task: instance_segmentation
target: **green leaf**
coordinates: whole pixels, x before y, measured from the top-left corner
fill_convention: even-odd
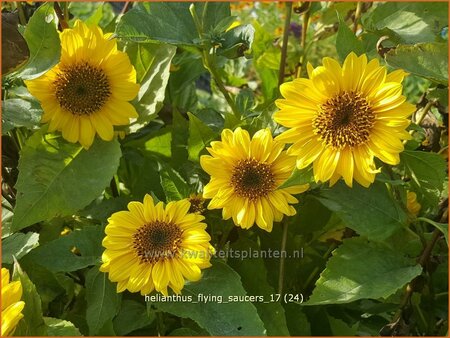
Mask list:
[[[2,239],[2,263],[7,264],[13,264],[13,256],[17,259],[19,259],[25,255],[33,249],[39,245],[39,234],[37,233],[30,232],[25,234],[23,233],[16,233],[12,235]]]
[[[286,303],[284,305],[287,323],[290,334],[290,336],[311,336],[311,326],[305,313],[304,314],[304,309],[302,305],[297,303]]]
[[[135,301],[131,300],[123,300],[119,312],[113,321],[114,329],[115,333],[119,336],[123,336],[128,334],[133,331],[138,329],[143,328],[149,325],[154,321],[156,316],[154,312],[149,312],[148,315],[144,305]]]
[[[161,200],[163,200],[165,195],[160,183],[158,158],[150,156],[144,156],[143,152],[136,148],[127,146],[123,148],[123,155],[118,173],[120,180],[130,192],[134,200],[142,200],[146,193],[152,192]]]
[[[103,16],[103,5],[101,5],[97,7],[97,8],[89,18],[84,21],[86,25],[98,25]]]
[[[85,150],[79,145],[66,142],[62,137],[46,135],[40,130],[30,137],[22,151],[18,166],[19,174],[16,186],[17,190],[17,202],[14,210],[15,214],[13,220],[12,229],[16,231],[38,222],[58,216],[69,215],[83,208],[99,195],[109,183],[117,169],[121,153],[119,144],[116,140],[107,142],[96,139],[89,150]]]
[[[164,42],[179,45],[194,45],[193,40],[199,37],[189,10],[190,3],[174,2],[155,2],[153,3],[137,4],[122,17],[116,29],[116,33],[119,38],[139,42]]]
[[[121,300],[121,294],[116,293],[116,285],[109,281],[106,273],[100,272],[97,266],[88,271],[86,278],[86,300],[87,302],[86,317],[89,328],[89,335],[96,335],[108,322],[112,322],[112,320],[117,314],[119,312]]]
[[[194,115],[188,112],[189,120],[189,135],[188,144],[189,160],[194,161],[198,161],[200,152],[207,146],[209,145],[210,141],[214,140],[215,136],[214,132],[198,118]]]
[[[448,54],[447,43],[420,43],[422,44],[410,45],[400,45],[385,54],[385,61],[391,66],[395,68],[399,68],[416,75],[423,77],[440,84],[448,85]]]
[[[221,29],[219,24],[223,23],[223,20],[231,15],[230,6],[230,2],[194,2],[196,10],[203,27],[204,31],[207,32],[217,28]],[[207,6],[205,11],[204,7]]]
[[[246,116],[252,113],[251,110],[254,108],[255,104],[255,100],[253,91],[250,89],[246,88],[241,90],[240,91],[236,98],[236,105],[240,113],[244,116]]]
[[[191,3],[187,2],[154,2],[152,3],[138,4],[123,16],[116,30],[116,34],[121,38],[132,41],[144,42],[163,42],[183,46],[195,46],[194,40],[199,38],[197,30],[189,10]],[[219,3],[207,3],[207,7],[205,11],[203,10],[206,3],[195,3],[195,8],[205,32],[212,30],[222,19],[230,15],[230,11],[229,4],[225,2]]]
[[[42,111],[38,102],[34,101],[32,102],[21,99],[16,98],[12,99],[9,99],[2,101],[2,135],[14,128],[19,127],[25,127],[29,129],[33,129],[41,124],[40,122]]]
[[[45,73],[46,71],[59,62],[60,56],[60,42],[58,33],[56,29],[55,21],[56,17],[53,7],[53,3],[48,3],[39,7],[37,11],[33,15],[27,25],[24,33],[24,37],[28,45],[30,52],[30,57],[28,62],[18,75],[23,79],[34,79]]]
[[[419,221],[423,221],[432,225],[440,231],[442,232],[445,237],[447,245],[448,245],[448,224],[446,223],[442,223],[436,222],[427,218],[423,217],[418,217],[417,220]]]
[[[332,317],[333,316],[328,315],[328,319],[333,336],[357,336],[358,326],[359,326],[359,322],[354,323],[351,327],[347,323],[340,319]]]
[[[185,328],[181,327],[174,330],[167,335],[170,336],[176,336],[174,337],[187,336],[189,337],[194,336],[204,336],[204,334],[202,334],[190,328]]]
[[[182,296],[191,296],[194,301],[187,306],[182,302],[155,302],[150,304],[163,311],[185,318],[191,318],[212,335],[223,336],[245,336],[249,335],[257,336],[265,335],[266,331],[254,305],[248,302],[231,302],[225,303],[225,301],[229,301],[229,297],[244,296],[246,293],[240,281],[239,275],[227,265],[218,261],[214,261],[212,267],[205,270],[202,279],[198,282],[186,285],[182,291]],[[209,295],[222,296],[224,302],[220,303],[212,301],[206,303],[194,302],[200,300],[198,294]]]
[[[322,189],[317,197],[321,203],[334,212],[343,220],[346,225],[371,240],[382,241],[404,226],[407,218],[406,214],[389,194],[385,184],[378,182],[374,182],[368,189],[356,184],[351,188],[347,187],[343,182],[340,182],[332,188],[326,188]]]
[[[122,196],[124,195],[115,198],[105,199],[99,199],[95,200],[85,208],[77,213],[78,215],[91,218],[100,222],[104,221],[115,212],[127,209],[127,204],[133,200],[128,196]]]
[[[341,18],[339,18],[339,26],[336,38],[336,51],[342,63],[351,52],[355,52],[358,56],[364,53],[364,48],[361,40],[358,39],[353,32]]]
[[[368,11],[362,18],[362,22],[365,29],[378,35],[379,37],[388,35],[395,44],[403,43],[412,44],[422,42],[432,42],[436,41],[438,36],[443,28],[448,25],[448,4],[443,2],[430,3],[426,2],[386,2],[378,6],[372,11]]]
[[[166,165],[159,164],[163,167],[160,170],[160,175],[161,185],[165,193],[167,202],[180,200],[187,197],[189,192],[189,187],[185,180],[181,177],[179,173],[172,168]]]
[[[299,170],[300,169],[295,168],[292,173],[290,177],[278,188],[280,189],[287,188],[295,185],[299,185],[308,184],[313,182],[313,172],[312,165],[311,167]]]
[[[344,241],[342,245],[333,252],[333,256],[328,261],[326,268],[322,273],[310,298],[304,305],[315,305],[348,303],[360,299],[375,299],[388,297],[420,274],[422,270],[421,266],[411,259],[404,257],[402,253],[395,251],[380,243],[369,242],[363,238],[351,238]]]
[[[22,270],[16,260],[14,266],[14,271],[12,280],[21,282],[22,288],[22,295],[21,300],[26,303],[22,312],[24,316],[22,320],[18,324],[14,332],[15,336],[47,336],[47,329],[43,319],[41,301],[40,297],[36,290],[35,286],[24,271]]]
[[[228,263],[240,276],[244,287],[249,295],[262,296],[268,300],[272,295],[276,293],[273,287],[268,283],[266,267],[262,258],[256,258],[254,259],[237,259],[229,260]],[[290,336],[286,323],[285,312],[280,302],[268,302],[270,303],[255,302],[254,304],[263,323],[267,331],[267,336]],[[242,237],[230,247],[234,250],[243,252],[246,251],[255,251],[259,250],[258,246],[252,241]]]
[[[444,188],[444,185],[447,174],[446,175],[447,164],[445,160],[438,154],[420,151],[405,151],[400,154],[401,161],[400,165],[411,179],[411,183],[414,188],[414,191],[418,194],[419,200],[424,211],[435,213],[438,207],[441,194]]]
[[[217,54],[232,59],[244,56],[244,53],[250,49],[254,38],[255,30],[252,25],[248,24],[249,25],[241,25],[234,28],[226,32],[223,36],[223,41],[220,46],[217,50]]]
[[[133,132],[140,128],[156,117],[156,115],[161,108],[165,95],[165,89],[168,84],[170,64],[172,59],[175,54],[176,48],[169,45],[162,45],[147,43],[129,43],[125,49],[130,58],[131,63],[135,66],[137,74],[137,81],[140,85],[140,89],[136,98],[133,103],[137,110],[139,117],[128,129]]]
[[[59,336],[57,337],[66,336],[81,336],[81,334],[78,329],[74,325],[74,324],[69,321],[63,320],[58,318],[44,317],[44,321],[47,326],[47,330],[48,336]]]
[[[66,272],[79,270],[88,266],[100,263],[100,259],[103,249],[101,245],[104,235],[103,230],[101,226],[85,226],[80,230],[76,230],[64,236],[40,246],[28,254],[34,262],[46,268],[51,271],[56,272],[61,271]],[[79,252],[79,256],[72,251],[75,248]]]

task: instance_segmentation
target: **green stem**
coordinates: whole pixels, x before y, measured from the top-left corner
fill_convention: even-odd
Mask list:
[[[110,186],[113,197],[118,197],[120,196],[119,183],[118,175],[114,175],[110,183]]]
[[[420,125],[427,114],[434,104],[434,102],[428,101],[428,102],[425,106],[421,112],[421,113],[417,119],[416,118],[415,124],[419,126],[421,126]]]
[[[15,3],[18,10],[19,21],[22,26],[25,26],[27,22],[24,11],[22,6],[22,2],[20,1],[16,1]]]
[[[283,289],[284,280],[285,264],[285,255],[287,239],[288,231],[288,222],[287,217],[285,217],[282,224],[283,231],[282,236],[281,248],[280,257],[279,276],[278,283],[278,294],[282,295]]]
[[[297,71],[297,77],[301,77],[302,75],[302,71],[303,73],[305,68],[304,66],[307,61],[306,54],[306,47],[307,33],[309,25],[310,15],[310,7],[308,7],[308,8],[303,14],[302,27],[301,42],[302,54],[299,61],[299,67]]]
[[[288,41],[290,28],[290,24],[292,11],[292,2],[286,2],[286,16],[284,26],[283,39],[281,53],[280,64],[279,68],[278,85],[279,86],[284,82],[285,74],[286,63],[287,53]]]
[[[360,1],[358,2],[357,2],[354,21],[353,26],[353,31],[356,35],[359,20],[361,15],[362,7],[362,2]]]
[[[54,9],[59,21],[60,27],[61,25],[62,30],[69,28],[69,26],[59,4],[56,0],[54,3]]]
[[[448,145],[439,150],[438,154],[440,155],[441,154],[448,150]]]
[[[413,122],[417,125],[420,126],[420,125],[427,114],[434,104],[434,102],[428,101],[424,108],[421,111],[419,117]],[[414,132],[414,130],[410,130],[409,133],[411,136]],[[407,144],[407,140],[405,140],[404,139],[403,144]]]
[[[205,67],[209,72],[214,80],[219,90],[220,90],[231,109],[236,118],[240,120],[241,116],[239,111],[234,101],[227,90],[219,74],[215,65],[215,50],[216,49],[212,48],[212,54],[210,54],[209,45],[201,47],[203,48],[202,55],[203,63]],[[202,39],[204,33],[202,24],[199,19],[196,12],[195,8],[195,4],[191,4],[189,8],[190,12],[199,35],[199,38]],[[205,3],[204,11],[203,15],[205,15],[206,4]]]
[[[164,316],[162,312],[158,311],[156,312],[157,328],[158,336],[164,336],[165,334]]]
[[[64,6],[63,10],[64,12],[63,11],[64,15],[63,13],[65,19],[68,20],[69,20],[70,16],[69,12],[69,8],[70,2],[68,1],[66,2],[64,2]]]
[[[189,8],[189,10],[193,19],[195,25],[200,38],[202,38],[203,32],[203,28],[197,15],[195,8],[195,5],[196,4],[192,3]]]
[[[204,2],[204,4],[202,14],[202,23],[206,22],[205,21],[207,10],[208,6],[208,2]]]

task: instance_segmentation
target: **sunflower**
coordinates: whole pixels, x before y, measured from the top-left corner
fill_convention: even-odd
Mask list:
[[[374,156],[388,164],[395,165],[399,163],[399,153],[404,150],[402,140],[411,139],[406,129],[410,122],[408,118],[416,107],[406,102],[402,92],[402,81],[407,74],[402,70],[397,70],[388,74],[386,68],[375,59],[368,62],[366,55],[358,57],[352,53],[347,56],[342,67],[336,60],[327,57],[323,59],[323,66],[313,68],[309,63],[307,68],[309,79],[301,78],[281,85],[280,90],[284,99],[277,100],[276,104],[280,110],[274,114],[275,121],[289,129],[277,137],[278,141],[293,143],[287,153],[297,157],[297,168],[302,169],[313,163],[314,178],[316,182],[330,180],[330,185],[334,184],[342,177],[347,185],[351,187],[354,179],[363,186],[367,187],[374,181],[377,171],[374,162]]]
[[[2,308],[1,317],[2,321],[1,328],[1,336],[8,336],[12,334],[19,321],[25,316],[21,313],[25,305],[24,301],[20,301],[22,294],[22,284],[18,281],[10,282],[10,277],[9,270],[3,267],[1,270],[2,285],[1,286],[1,310]]]
[[[294,207],[288,204],[299,202],[292,194],[298,194],[308,189],[308,185],[298,185],[285,188],[279,188],[290,176],[295,166],[295,158],[287,155],[284,149],[285,143],[274,141],[269,129],[259,130],[250,140],[249,132],[238,127],[234,132],[228,129],[223,130],[220,141],[211,142],[211,147],[206,149],[213,156],[205,155],[201,156],[200,161],[202,168],[211,176],[211,180],[204,188],[203,194],[204,198],[211,199],[207,209],[222,209],[222,215],[225,220],[232,217],[235,224],[245,229],[252,227],[256,223],[261,228],[270,232],[273,226],[273,221],[281,221],[284,215],[292,216],[296,213]]]
[[[102,256],[103,263],[100,267],[100,271],[109,273],[109,279],[117,283],[117,292],[122,292],[127,288],[131,293],[140,291],[142,295],[148,294],[155,289],[167,296],[169,286],[176,294],[180,293],[185,284],[185,280],[196,281],[201,278],[201,269],[210,267],[210,256],[214,253],[214,249],[209,243],[211,238],[205,230],[207,225],[202,222],[204,216],[188,212],[191,206],[187,199],[180,201],[168,203],[165,208],[161,201],[155,205],[151,196],[145,195],[143,203],[131,201],[128,205],[128,211],[121,211],[113,214],[109,219],[105,230],[106,236],[102,243],[106,249]]]
[[[42,124],[49,122],[48,132],[57,130],[62,131],[63,138],[73,143],[79,142],[83,147],[88,148],[92,145],[96,132],[102,140],[111,141],[114,136],[113,125],[128,125],[131,118],[138,117],[136,110],[129,102],[138,94],[139,86],[136,82],[136,72],[127,55],[117,49],[116,39],[111,38],[111,34],[104,34],[99,27],[88,27],[78,19],[72,29],[66,29],[60,33],[61,45],[61,58],[58,64],[39,78],[25,82],[31,94],[39,100],[44,112],[41,119]]]

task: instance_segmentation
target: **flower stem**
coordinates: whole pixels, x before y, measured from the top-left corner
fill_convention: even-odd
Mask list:
[[[283,38],[281,53],[280,64],[279,69],[278,86],[279,86],[284,82],[285,74],[286,63],[287,53],[288,41],[289,35],[292,10],[292,2],[286,2],[286,15],[284,27]]]
[[[62,30],[69,28],[69,26],[66,20],[67,19],[64,15],[62,10],[58,2],[56,0],[54,3],[54,9],[57,16]]]
[[[24,11],[22,6],[22,2],[20,1],[16,1],[15,3],[18,11],[19,21],[22,26],[25,26],[27,22]]]
[[[358,3],[357,1],[355,15],[353,25],[353,32],[356,34],[358,26],[358,23],[361,15],[362,7],[362,3],[360,0]]]
[[[423,109],[422,109],[421,113],[418,117],[415,122],[415,124],[420,126],[420,125],[427,114],[434,104],[434,102],[430,101],[429,100]]]
[[[301,77],[302,73],[302,72],[305,68],[304,65],[307,61],[306,54],[306,45],[307,33],[309,25],[310,15],[310,5],[307,10],[303,13],[302,28],[301,35],[301,39],[300,46],[301,44],[302,53],[299,62],[299,66],[297,70],[297,77]]]
[[[415,119],[414,123],[419,126],[421,126],[420,125],[434,104],[434,102],[430,101],[428,101],[424,108],[421,111],[419,116]],[[414,132],[414,130],[410,130],[409,133],[411,136]],[[403,144],[407,144],[407,140],[405,140],[404,139]]]
[[[282,231],[283,229],[282,238],[280,256],[279,276],[278,285],[278,294],[282,295],[283,289],[284,280],[285,264],[285,256],[286,246],[288,231],[288,222],[287,217],[285,217],[282,224]]]
[[[432,237],[430,241],[424,249],[420,257],[419,256],[418,263],[424,268],[426,264],[431,255],[432,250],[440,237],[440,230],[436,229],[433,232]],[[410,302],[410,299],[414,291],[414,287],[413,286],[415,279],[407,285],[406,292],[404,296],[399,309],[391,322],[394,323],[401,317],[402,313]]]

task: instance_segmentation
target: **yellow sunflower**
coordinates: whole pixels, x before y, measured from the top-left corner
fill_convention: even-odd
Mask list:
[[[143,202],[129,202],[127,211],[121,211],[113,214],[109,219],[105,231],[106,235],[102,244],[106,249],[102,256],[103,263],[99,271],[109,272],[109,279],[117,283],[117,292],[122,292],[127,288],[131,293],[140,291],[142,295],[148,294],[155,289],[168,296],[168,286],[178,295],[184,286],[185,280],[196,281],[201,278],[201,269],[210,267],[210,257],[214,253],[214,249],[209,242],[211,238],[205,230],[207,225],[202,222],[204,216],[188,212],[191,206],[187,199],[180,201],[168,203],[165,208],[161,201],[155,205],[151,196],[146,195]]]
[[[228,129],[223,130],[220,141],[211,142],[211,147],[206,149],[213,156],[205,155],[201,156],[200,161],[202,168],[211,176],[211,180],[204,188],[203,197],[211,200],[207,209],[222,209],[222,215],[225,220],[232,217],[235,224],[245,229],[252,227],[256,223],[261,228],[270,232],[273,226],[273,221],[281,221],[284,215],[292,216],[297,212],[291,204],[299,201],[290,194],[296,194],[306,191],[310,185],[297,185],[282,189],[278,188],[290,177],[295,166],[295,157],[289,156],[283,151],[285,144],[273,140],[272,135],[269,129],[260,130],[250,139],[249,132],[238,127],[234,132]]]
[[[49,122],[48,132],[57,130],[62,131],[63,138],[73,143],[79,142],[83,147],[88,148],[92,145],[96,132],[102,140],[111,141],[114,136],[113,125],[128,125],[131,118],[138,118],[137,112],[129,102],[138,94],[139,86],[136,82],[136,72],[127,55],[117,49],[116,39],[111,38],[111,34],[104,34],[99,27],[88,27],[78,19],[72,29],[66,29],[60,33],[61,45],[61,58],[58,64],[39,78],[25,82],[31,94],[39,100],[44,112],[41,119],[42,124]]]
[[[22,294],[22,284],[18,281],[10,282],[10,277],[9,270],[5,268],[1,268],[1,278],[2,283],[1,288],[1,311],[1,322],[2,320],[1,329],[1,336],[8,336],[13,334],[14,330],[18,323],[23,317],[22,311],[25,305],[24,301],[20,301]]]
[[[408,118],[416,107],[406,102],[402,92],[402,82],[406,74],[403,70],[397,70],[388,74],[386,68],[375,59],[368,62],[366,55],[358,57],[353,53],[347,56],[342,67],[336,60],[327,57],[323,59],[323,65],[315,68],[308,64],[309,79],[300,78],[281,85],[280,90],[284,99],[277,100],[276,104],[280,110],[274,114],[275,121],[289,129],[277,137],[278,141],[293,143],[287,153],[297,157],[297,168],[302,169],[313,163],[314,178],[316,182],[330,180],[330,185],[335,184],[338,179],[343,177],[347,185],[351,187],[354,179],[363,186],[367,187],[374,181],[377,170],[374,163],[374,156],[388,164],[395,165],[399,163],[399,153],[404,150],[402,140],[411,139],[406,129],[410,122]]]

